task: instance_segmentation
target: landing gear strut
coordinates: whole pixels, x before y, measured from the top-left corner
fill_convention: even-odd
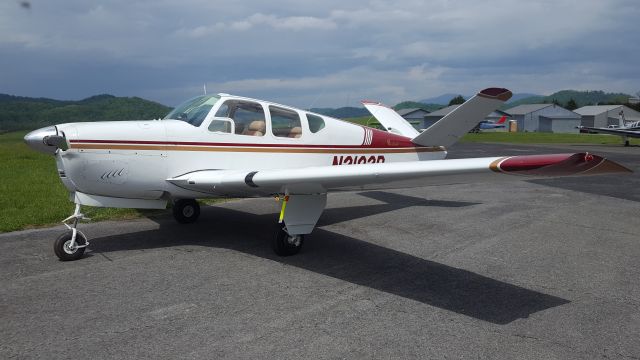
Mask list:
[[[76,228],[80,220],[90,220],[80,213],[81,204],[76,204],[74,214],[62,221],[63,223],[69,230],[57,238],[54,243],[54,252],[61,261],[72,261],[81,258],[84,253],[86,248],[89,244],[84,234]],[[71,221],[71,225],[67,223]]]
[[[289,256],[297,254],[300,250],[303,244],[304,240],[304,235],[300,234],[296,235],[290,235],[287,231],[285,227],[281,227],[278,231],[272,243],[272,246],[275,253],[280,256]]]
[[[193,199],[179,199],[174,202],[173,207],[173,215],[176,221],[183,224],[191,223],[195,222],[198,218],[200,214],[200,207],[197,201]]]
[[[278,231],[272,242],[272,246],[275,253],[280,256],[289,256],[297,254],[303,245],[305,234],[310,234],[313,230],[326,204],[326,193],[320,193],[318,194],[284,194],[277,197],[279,203],[281,208],[278,223]]]

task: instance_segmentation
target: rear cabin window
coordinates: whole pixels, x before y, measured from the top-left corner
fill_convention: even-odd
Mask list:
[[[271,117],[272,131],[274,136],[289,138],[298,138],[302,136],[301,120],[297,112],[291,110],[270,106],[269,109]]]
[[[322,117],[314,115],[308,114],[306,114],[307,120],[308,120],[309,128],[312,133],[316,133],[321,130],[325,127],[325,123]]]
[[[241,135],[258,136],[264,136],[266,129],[266,125],[263,107],[258,103],[248,101],[236,100],[227,100],[219,109],[216,114],[216,117],[226,117],[234,120],[235,134]]]

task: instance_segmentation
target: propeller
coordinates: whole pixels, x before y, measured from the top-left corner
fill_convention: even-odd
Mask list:
[[[26,144],[35,150],[49,154],[55,154],[58,149],[65,151],[69,149],[69,143],[64,133],[65,132],[59,132],[56,126],[51,126],[35,130],[27,134],[24,138]]]
[[[62,132],[62,135],[50,135],[46,136],[43,138],[43,142],[47,145],[51,146],[55,146],[63,151],[65,151],[69,149],[69,144],[66,138]]]

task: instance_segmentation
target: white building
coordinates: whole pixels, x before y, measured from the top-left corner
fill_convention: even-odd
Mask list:
[[[401,109],[396,112],[416,128],[421,128],[424,121],[425,116],[429,114],[429,111],[419,108],[411,108],[407,109]]]
[[[566,109],[558,105],[552,104],[524,104],[506,110],[517,122],[518,131],[531,132],[573,133],[579,133],[578,126],[581,125],[581,116],[577,113]]]
[[[639,112],[624,105],[598,105],[594,106],[585,106],[575,110],[575,112],[581,115],[581,126],[598,127],[607,127],[610,125],[619,125],[620,112],[623,112],[626,121],[640,121],[640,112]]]

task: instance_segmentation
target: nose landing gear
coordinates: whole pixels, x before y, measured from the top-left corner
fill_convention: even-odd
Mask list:
[[[89,244],[84,234],[76,228],[80,220],[90,220],[80,213],[81,204],[76,204],[74,214],[63,220],[62,222],[69,230],[57,238],[54,243],[54,252],[61,261],[72,261],[81,258],[84,253],[86,248]]]

